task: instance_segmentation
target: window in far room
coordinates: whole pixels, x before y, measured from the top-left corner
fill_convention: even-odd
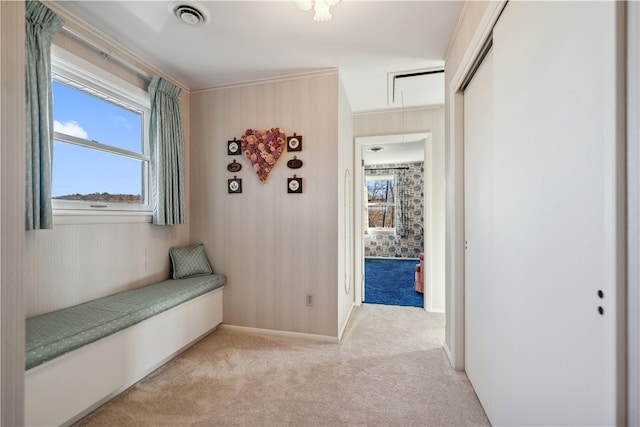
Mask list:
[[[112,78],[102,71],[98,76],[95,69],[90,72],[77,65],[69,66],[69,61],[57,60],[55,56],[52,61],[54,134],[52,176],[52,195],[54,211],[69,209],[91,211],[101,210],[130,211],[149,211],[149,191],[148,184],[149,154],[146,133],[149,111],[148,96],[145,92]]]
[[[367,194],[367,231],[371,233],[382,232],[395,233],[395,218],[396,208],[395,185],[395,178],[392,174],[385,176],[370,176],[366,178]]]

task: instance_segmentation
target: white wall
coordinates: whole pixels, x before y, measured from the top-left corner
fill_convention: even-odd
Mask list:
[[[445,312],[445,187],[445,163],[444,152],[445,148],[444,107],[434,107],[426,108],[407,109],[404,113],[400,110],[381,111],[364,113],[358,113],[354,115],[354,136],[359,137],[409,133],[430,132],[434,167],[432,173],[433,181],[425,181],[425,194],[431,193],[433,197],[433,206],[432,215],[434,235],[433,240],[433,265],[431,295],[424,295],[430,311],[439,312]]]
[[[629,241],[628,250],[628,305],[629,309],[627,322],[628,328],[628,349],[629,353],[628,366],[628,417],[627,421],[629,425],[640,425],[640,3],[636,2],[627,3],[628,17],[627,25],[628,31],[628,109],[627,113],[628,121],[628,180],[627,184],[628,206],[628,237]]]
[[[354,215],[356,211],[353,204],[354,172],[354,159],[353,116],[349,102],[343,84],[339,81],[339,96],[338,115],[339,125],[338,186],[338,212],[339,234],[338,261],[338,332],[340,338],[347,325],[348,318],[354,305]]]
[[[25,166],[24,147],[25,135],[24,36],[24,2],[0,2],[0,125],[0,205],[2,209],[0,216],[0,252],[1,256],[0,291],[0,383],[0,425],[23,425],[24,392],[24,310],[22,286],[23,261],[25,229],[25,196],[24,187]]]
[[[339,275],[337,254],[339,246],[338,230],[339,182],[339,79],[336,71],[304,77],[194,92],[191,99],[192,139],[192,214],[191,241],[204,241],[215,271],[227,276],[224,299],[224,323],[231,325],[338,337],[338,299],[336,282]],[[303,137],[302,152],[290,153],[284,152],[265,183],[261,183],[245,157],[227,155],[227,140],[240,137],[246,129],[267,129],[280,126],[289,136],[295,132]],[[303,194],[287,194],[286,179],[295,174],[303,179]],[[227,180],[235,175],[242,179],[243,194],[227,194]],[[303,161],[305,166],[296,170],[289,169],[285,163],[295,155]],[[242,170],[234,174],[227,170],[227,164],[235,160],[242,164]],[[314,307],[305,306],[305,293],[314,294]]]

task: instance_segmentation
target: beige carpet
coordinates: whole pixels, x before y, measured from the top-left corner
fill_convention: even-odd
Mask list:
[[[280,337],[247,334],[223,330],[216,331],[174,360],[78,423],[83,426],[406,426],[486,426],[490,425],[465,374],[452,370],[442,349],[444,316],[425,312],[418,308],[364,304],[355,311],[341,345]]]

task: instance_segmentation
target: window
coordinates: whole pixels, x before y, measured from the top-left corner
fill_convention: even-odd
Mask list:
[[[368,232],[395,232],[396,217],[395,190],[395,179],[393,175],[387,176],[370,176],[366,178],[367,196],[367,228]]]
[[[93,66],[58,49],[54,53],[52,60],[54,135],[52,175],[52,194],[54,213],[66,210],[95,211],[109,210],[120,211],[150,211],[149,190],[148,186],[149,156],[147,132],[149,109],[148,95],[143,91]]]

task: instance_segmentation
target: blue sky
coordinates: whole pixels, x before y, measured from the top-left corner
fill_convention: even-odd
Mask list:
[[[133,112],[54,81],[53,90],[54,130],[67,134],[136,152],[141,152],[142,117]],[[141,194],[141,162],[127,158],[62,142],[54,142],[52,197],[78,193],[83,194],[107,192],[113,194]]]
[[[368,193],[368,202],[385,202],[394,203],[394,194],[393,190],[394,186],[394,180],[384,176],[377,177],[375,176],[368,176],[366,182]]]

